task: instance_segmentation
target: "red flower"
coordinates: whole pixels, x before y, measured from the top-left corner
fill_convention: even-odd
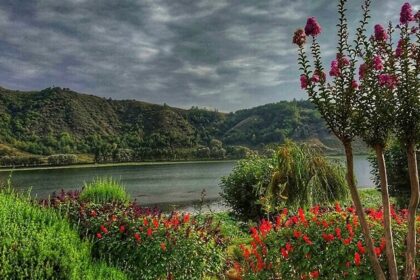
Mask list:
[[[309,273],[311,278],[319,278],[320,273],[319,272],[318,270],[315,270]]]
[[[102,234],[101,233],[97,233],[96,236],[98,239],[102,239]]]
[[[143,221],[144,226],[148,226],[149,223],[146,217],[145,218],[144,216]]]
[[[320,206],[318,205],[314,206],[313,209],[312,207],[310,211],[315,215],[318,215],[319,213]]]
[[[134,237],[136,241],[140,241],[141,239],[141,237],[139,233],[135,233],[134,236]]]
[[[95,210],[91,210],[90,212],[90,216],[92,217],[96,217],[97,216],[97,212]]]
[[[301,236],[301,232],[296,230],[294,230],[293,235],[295,238],[299,238]]]
[[[125,226],[123,225],[121,225],[119,229],[120,233],[126,232],[125,231]]]
[[[149,228],[147,230],[147,235],[150,237],[152,234],[152,230],[153,229]]]
[[[155,219],[157,218],[153,219],[153,224],[155,228],[158,228],[159,227],[159,223],[157,219]]]
[[[348,245],[351,243],[352,239],[350,236],[349,238],[347,238],[343,240],[343,244],[347,246]]]
[[[360,254],[357,252],[355,252],[354,257],[354,262],[356,266],[359,266],[361,261]]]
[[[342,209],[339,203],[337,201],[335,204],[335,210],[338,212],[342,212]]]
[[[334,235],[332,234],[328,234],[322,233],[322,237],[326,242],[330,242],[330,241],[334,240]]]
[[[285,246],[286,250],[291,251],[293,250],[293,248],[291,244],[289,243],[291,242],[287,242]]]
[[[304,234],[303,239],[308,245],[313,245],[313,243],[307,235],[305,235]]]
[[[288,258],[289,254],[288,250],[284,248],[281,248],[281,253],[284,258]]]
[[[184,223],[188,223],[190,219],[190,214],[188,213],[187,212],[184,216],[183,221]]]
[[[335,231],[337,238],[340,239],[342,238],[341,233],[341,229],[340,228],[336,228]]]
[[[375,247],[374,250],[377,257],[379,257],[381,255],[382,251],[380,247]]]
[[[160,245],[160,246],[163,252],[164,251],[165,253],[166,249],[166,244],[162,242]]]
[[[102,225],[101,224],[100,229],[104,234],[107,234],[108,232],[107,228]]]
[[[299,208],[298,211],[299,218],[301,222],[305,222],[306,220],[304,212],[302,208]]]
[[[314,37],[320,34],[322,30],[321,26],[320,26],[315,17],[311,17],[307,19],[307,22],[305,27],[305,31],[306,35],[310,36],[314,36]]]
[[[262,235],[265,236],[266,236],[267,233],[272,229],[272,225],[270,221],[263,219],[261,224],[260,225],[259,229]]]

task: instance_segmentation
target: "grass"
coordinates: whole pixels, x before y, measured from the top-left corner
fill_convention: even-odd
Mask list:
[[[9,187],[0,189],[0,279],[114,279],[118,280],[126,279],[125,275],[117,269],[108,266],[101,262],[97,263],[92,261],[90,253],[90,243],[82,242],[78,234],[70,224],[57,213],[51,209],[43,208],[33,203],[30,198],[13,192]]]
[[[90,201],[96,203],[118,202],[123,203],[128,203],[130,200],[130,196],[126,192],[123,186],[117,181],[111,178],[95,178],[92,182],[86,183],[80,195],[80,199],[83,201]]]

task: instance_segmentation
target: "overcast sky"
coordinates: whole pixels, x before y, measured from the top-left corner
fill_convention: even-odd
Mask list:
[[[334,54],[335,26],[337,17],[336,0],[119,0],[0,0],[0,85],[6,88],[24,90],[38,90],[52,86],[68,87],[77,91],[117,99],[134,99],[186,108],[197,106],[229,111],[284,100],[305,98],[305,94],[299,89],[296,48],[290,41],[295,29],[304,25],[308,16],[316,16],[323,28],[320,40],[328,61]],[[406,1],[394,0],[373,0],[373,23],[386,24],[388,20],[398,20],[400,6]],[[360,18],[360,0],[349,0],[349,15],[352,28]],[[411,4],[419,8],[420,0],[412,0]]]

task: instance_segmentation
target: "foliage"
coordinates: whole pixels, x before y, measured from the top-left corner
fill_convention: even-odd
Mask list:
[[[48,156],[55,154],[89,154],[94,156],[96,162],[118,162],[156,160],[203,159],[238,158],[247,153],[240,150],[241,146],[259,150],[263,145],[282,142],[287,138],[299,140],[319,139],[323,143],[334,141],[329,135],[320,116],[308,101],[284,101],[227,114],[194,107],[188,110],[127,100],[119,101],[101,98],[77,93],[68,89],[56,88],[48,88],[38,92],[19,92],[0,88],[0,141],[12,149],[38,155]],[[221,142],[222,146],[214,146],[214,140]],[[7,156],[23,156],[16,153]]]
[[[316,206],[307,211],[300,209],[291,215],[286,208],[272,221],[262,220],[258,227],[251,228],[251,242],[237,246],[241,256],[235,260],[235,274],[245,279],[338,279],[342,278],[351,279],[374,279],[374,275],[366,254],[366,249],[359,222],[353,207],[343,209],[337,203],[334,209]],[[365,210],[371,227],[376,253],[383,267],[386,267],[385,252],[385,244],[382,225],[383,219],[383,210],[370,208]],[[404,270],[404,239],[407,230],[406,226],[407,210],[397,212],[392,208],[392,216],[397,262],[400,270]]]
[[[83,201],[98,203],[116,202],[119,203],[129,203],[130,197],[125,191],[124,187],[117,181],[110,177],[108,178],[95,178],[92,182],[86,183],[80,194],[80,199]]]
[[[202,279],[207,276],[220,274],[224,267],[224,242],[219,228],[215,226],[211,219],[200,221],[186,213],[179,213],[163,214],[155,209],[141,208],[135,203],[128,204],[114,203],[97,204],[93,203],[85,203],[79,199],[77,193],[62,193],[43,204],[52,207],[68,217],[73,224],[78,225],[79,232],[82,237],[89,240],[93,243],[92,250],[94,257],[105,260],[109,263],[122,269],[132,279]]]
[[[230,175],[221,179],[222,196],[230,207],[242,218],[254,218],[261,217],[263,213],[270,214],[285,206],[294,208],[314,205],[320,203],[327,205],[339,201],[346,200],[348,195],[344,170],[342,166],[327,159],[318,151],[306,145],[301,145],[291,142],[287,142],[279,147],[276,154],[270,158],[252,157],[238,162]]]
[[[264,214],[262,206],[259,202],[260,196],[257,191],[270,183],[275,161],[275,158],[263,158],[256,156],[249,157],[251,158],[238,161],[229,176],[222,177],[221,182],[222,191],[221,195],[225,201],[237,215],[244,219],[254,219]]]
[[[127,279],[121,272],[102,263],[93,264],[90,255],[90,247],[87,243],[80,240],[78,234],[67,221],[63,219],[56,213],[50,209],[43,209],[33,204],[29,198],[15,193],[9,188],[0,190],[0,279],[7,279],[111,279]]]

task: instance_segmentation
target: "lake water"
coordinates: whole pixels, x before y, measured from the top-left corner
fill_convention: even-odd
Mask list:
[[[31,187],[31,194],[43,199],[53,192],[60,190],[80,189],[84,183],[96,177],[103,177],[110,176],[121,181],[126,189],[140,204],[165,206],[167,208],[188,206],[200,200],[202,192],[205,189],[205,200],[210,201],[216,201],[220,199],[220,178],[230,173],[235,163],[234,161],[223,161],[219,162],[196,162],[142,165],[128,165],[93,167],[83,167],[29,170],[15,170],[12,175],[12,182],[16,189],[24,191]],[[355,156],[355,171],[359,187],[368,187],[373,185],[370,174],[371,168],[365,156]],[[0,172],[0,180],[6,180],[10,172]]]

